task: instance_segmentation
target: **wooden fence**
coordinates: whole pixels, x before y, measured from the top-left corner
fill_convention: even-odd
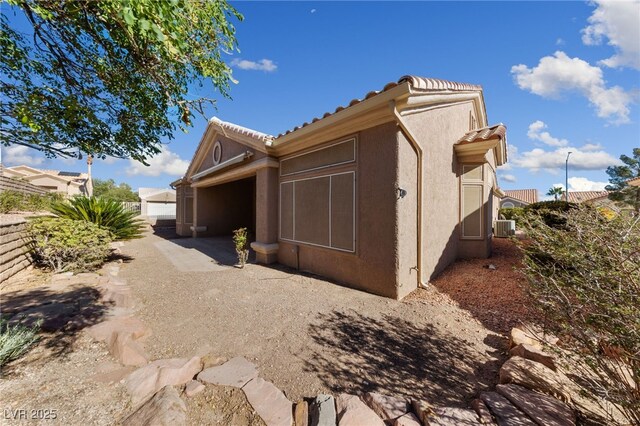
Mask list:
[[[36,186],[28,182],[10,178],[5,176],[0,176],[0,192],[7,191],[14,191],[23,193],[28,194],[43,195],[49,192],[44,188]]]

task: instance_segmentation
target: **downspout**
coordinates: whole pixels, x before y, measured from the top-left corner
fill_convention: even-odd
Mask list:
[[[417,197],[417,255],[418,288],[426,288],[428,287],[422,282],[422,216],[423,212],[422,203],[423,167],[423,152],[415,136],[409,129],[398,110],[395,100],[391,100],[389,105],[402,131],[417,153],[418,176],[417,189],[418,192]]]

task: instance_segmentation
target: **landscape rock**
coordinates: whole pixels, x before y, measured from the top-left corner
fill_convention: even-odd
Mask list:
[[[258,376],[258,371],[256,365],[248,361],[242,357],[236,357],[221,365],[204,369],[198,376],[198,381],[226,386],[232,386],[240,388],[244,386],[251,380]]]
[[[197,394],[201,392],[205,389],[205,385],[200,382],[196,380],[191,380],[186,384],[184,393],[188,397],[192,397]]]
[[[541,342],[533,336],[518,328],[513,328],[510,333],[510,349],[521,344],[525,344],[536,347],[541,349],[542,347]]]
[[[476,426],[480,425],[479,419],[477,415],[473,410],[453,407],[434,407],[430,415],[429,414],[423,424],[431,426]]]
[[[125,380],[125,386],[130,394],[134,405],[143,400],[151,394],[168,385],[183,385],[190,381],[200,370],[201,366],[199,357],[192,357],[191,359],[185,358],[164,359],[155,361],[131,373]]]
[[[132,333],[124,331],[112,333],[110,337],[107,341],[107,345],[109,352],[125,366],[141,366],[148,363],[148,358],[140,342],[136,341],[133,337]]]
[[[323,394],[319,394],[313,401],[309,407],[310,421],[310,426],[336,426],[337,417],[334,396]]]
[[[518,356],[534,361],[538,362],[555,371],[556,369],[555,358],[551,355],[545,352],[539,348],[528,344],[521,343],[514,347],[510,351],[510,356]]]
[[[362,400],[384,421],[391,424],[396,419],[410,411],[409,401],[403,399],[372,392],[364,394]]]
[[[292,408],[292,404],[280,390],[274,384],[257,377],[245,384],[243,390],[250,404],[262,419],[268,426],[291,426],[293,421]]]
[[[534,392],[520,386],[512,384],[506,385],[500,384],[495,387],[497,392],[507,398],[510,402],[536,422],[538,425],[549,426],[570,426],[575,425],[576,419],[574,412],[565,404],[549,396]]]
[[[428,403],[424,401],[416,400],[412,400],[411,403],[413,411],[421,422],[426,425],[430,416],[433,414],[433,407]]]
[[[294,426],[309,426],[309,416],[308,403],[302,399],[301,401],[297,402],[295,407],[294,414]]]
[[[496,424],[487,406],[482,400],[478,399],[474,399],[471,404],[474,410],[478,416],[480,424],[489,425],[494,425]]]
[[[533,426],[537,425],[528,416],[522,412],[501,395],[495,392],[482,392],[479,398],[486,404],[496,420],[499,426],[508,426],[512,425],[525,426]]]
[[[179,396],[178,392],[171,386],[165,386],[151,398],[123,421],[123,426],[138,426],[142,425],[167,426],[175,426],[186,425],[186,405]]]
[[[399,417],[394,421],[393,426],[422,426],[420,422],[416,416],[413,413],[409,412]]]
[[[336,404],[338,423],[339,426],[360,426],[364,425],[371,426],[384,426],[385,424],[380,417],[363,402],[358,396],[346,394],[340,394],[336,400]]]
[[[129,316],[123,317],[115,317],[99,323],[86,329],[89,335],[94,339],[100,341],[106,341],[111,338],[112,334],[119,332],[129,332],[134,340],[138,340],[147,337],[151,334],[151,330],[144,325],[138,318]]]

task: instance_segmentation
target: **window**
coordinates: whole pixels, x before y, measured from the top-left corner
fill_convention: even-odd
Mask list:
[[[513,208],[516,206],[511,202],[507,201],[502,204],[502,208]]]
[[[355,252],[355,171],[346,172],[284,182],[280,185],[280,239],[287,240],[351,252]]]

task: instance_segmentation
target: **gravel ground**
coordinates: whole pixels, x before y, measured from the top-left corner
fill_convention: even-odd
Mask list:
[[[435,289],[421,291],[421,296],[399,302],[342,287],[312,276],[298,275],[292,270],[248,264],[244,269],[215,265],[218,270],[202,272],[179,271],[170,259],[184,255],[186,249],[177,245],[174,255],[167,250],[167,240],[148,234],[145,238],[128,243],[122,250],[133,261],[124,264],[120,276],[127,280],[141,306],[137,316],[154,331],[145,345],[152,359],[189,356],[208,353],[226,357],[243,356],[259,365],[261,377],[271,381],[293,401],[323,392],[336,394],[340,392],[362,393],[372,391],[423,399],[442,405],[465,406],[477,392],[495,385],[499,365],[504,356],[506,339],[489,331],[467,311],[460,309],[455,302]],[[220,259],[227,259],[232,248],[228,246],[220,252]],[[220,247],[220,240],[211,239],[212,246]],[[184,245],[179,239],[172,242]]]

